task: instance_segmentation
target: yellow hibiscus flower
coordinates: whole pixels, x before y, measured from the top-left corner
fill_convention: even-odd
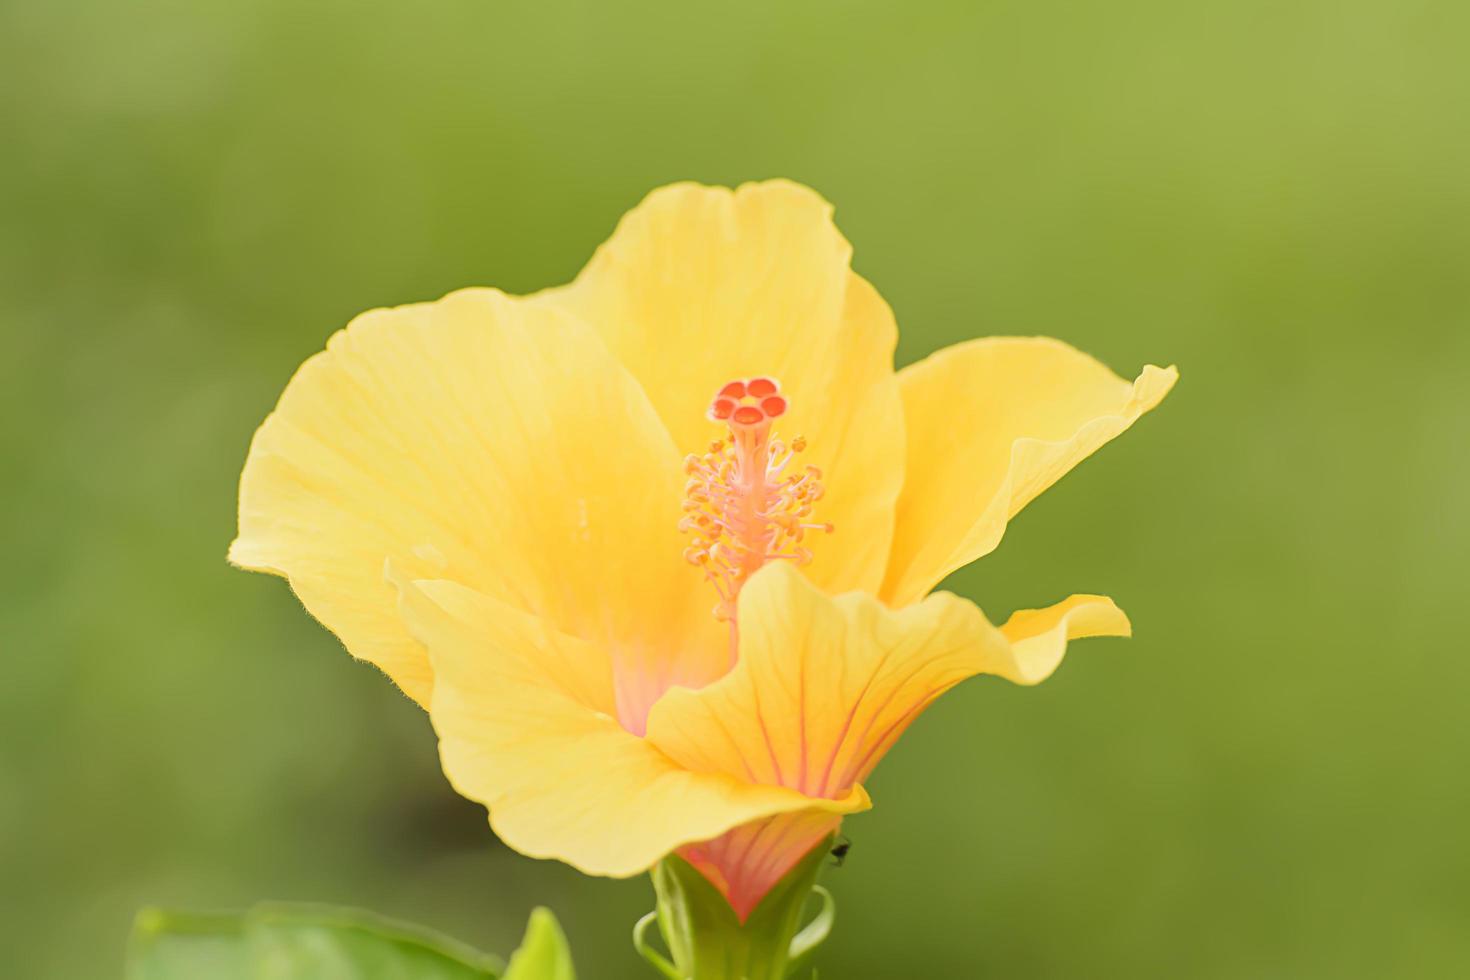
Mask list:
[[[1109,599],[1082,594],[993,626],[972,602],[931,589],[949,573],[991,551],[1021,507],[1161,400],[1178,375],[1150,365],[1132,384],[1060,341],[997,337],[955,345],[895,374],[893,313],[872,286],[850,270],[851,250],[818,194],[787,181],[725,189],[682,184],[657,190],[625,218],[573,284],[522,298],[483,288],[359,316],[302,366],[254,438],[242,476],[234,564],[286,576],[304,605],[358,657],[377,665],[432,716],[444,768],[459,793],[486,804],[494,830],[511,848],[601,875],[632,876],[677,851],[711,880],[741,916],[846,815],[870,806],[863,782],[906,727],[944,690],[980,672],[1032,685],[1054,671],[1070,638],[1128,634],[1128,620]]]

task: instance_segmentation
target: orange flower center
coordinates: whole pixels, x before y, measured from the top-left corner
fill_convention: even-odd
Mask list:
[[[693,537],[683,556],[692,564],[702,569],[721,599],[713,611],[717,619],[730,622],[731,663],[735,660],[738,642],[736,612],[739,592],[751,575],[770,560],[789,560],[801,565],[811,561],[811,552],[803,543],[809,531],[832,532],[832,525],[812,522],[813,506],[823,495],[820,470],[814,466],[794,467],[792,459],[806,448],[800,435],[787,442],[773,436],[772,425],[789,408],[777,382],[768,377],[731,381],[716,393],[708,413],[710,420],[727,423],[730,437],[713,442],[706,453],[686,456],[685,470],[689,478],[680,529]]]

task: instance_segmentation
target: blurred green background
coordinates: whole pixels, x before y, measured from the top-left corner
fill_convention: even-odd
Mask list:
[[[646,880],[600,881],[507,852],[441,778],[427,719],[372,669],[352,662],[277,580],[228,569],[236,480],[249,438],[295,367],[355,312],[483,283],[523,292],[567,280],[647,189],[680,178],[726,183],[782,174],[811,184],[835,202],[857,263],[898,311],[903,363],[960,338],[992,333],[1052,333],[1132,374],[1144,361],[1181,364],[1184,379],[1166,405],[1024,512],[997,553],[951,583],[997,616],[1081,590],[1111,593],[1135,618],[1134,641],[1090,641],[1037,690],[981,679],[948,696],[908,735],[871,782],[877,809],[850,821],[851,858],[827,879],[839,899],[838,935],[818,963],[829,977],[1436,978],[1470,975],[1470,667],[1464,624],[1470,544],[1470,6],[1438,0],[1003,2],[383,2],[278,0],[0,3],[0,645],[0,939],[8,977],[115,977],[132,911],[143,903],[228,908],[266,897],[358,903],[506,951],[536,902],[558,909],[588,980],[645,977],[626,935],[652,898]]]

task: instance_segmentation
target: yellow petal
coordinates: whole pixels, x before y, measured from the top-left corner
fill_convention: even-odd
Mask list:
[[[1000,629],[1010,644],[1010,657],[998,664],[994,672],[1019,684],[1036,684],[1050,676],[1062,662],[1068,640],[1102,636],[1125,637],[1131,635],[1131,625],[1125,614],[1108,597],[1078,594],[1052,606],[1041,609],[1016,611]]]
[[[1131,385],[1091,357],[1048,338],[989,338],[949,347],[900,372],[907,431],[906,480],[899,503],[891,558],[881,595],[892,605],[904,606],[918,599],[951,572],[992,551],[1003,537],[1007,522],[1029,502],[1163,399],[1178,378],[1176,369],[1148,366]]]
[[[776,428],[785,436],[805,435],[809,444],[802,461],[824,470],[826,491],[816,519],[835,524],[837,533],[814,540],[809,576],[829,591],[877,590],[892,535],[892,509],[902,481],[902,411],[891,361],[897,337],[892,312],[873,288],[850,270],[851,247],[832,223],[832,207],[811,190],[784,180],[726,189],[680,183],[654,192],[626,217],[572,285],[540,294],[538,300],[566,307],[597,327],[612,351],[640,381],[679,446],[697,452],[725,433],[705,416],[715,392],[728,381],[763,375],[779,380],[791,406]]]
[[[466,290],[433,303],[365,313],[302,366],[253,441],[241,482],[239,532],[230,559],[243,567],[286,575],[308,609],[339,636],[353,654],[381,666],[409,695],[426,704],[433,681],[428,659],[399,619],[394,591],[382,578],[386,559],[408,577],[458,580],[616,653],[623,677],[663,674],[692,684],[716,675],[727,666],[726,638],[709,617],[706,588],[680,558],[681,457],[637,383],[617,364],[594,333],[565,313],[487,290]]]
[[[752,782],[786,786],[814,797],[841,797],[861,782],[904,730],[935,698],[962,680],[979,673],[997,674],[1022,683],[1034,683],[1056,666],[1068,637],[1126,631],[1127,622],[1108,599],[1080,595],[1050,610],[1017,614],[1004,630],[996,629],[971,602],[941,592],[896,612],[863,593],[828,598],[785,563],[762,568],[747,584],[740,600],[740,659],[731,672],[702,690],[671,689],[649,715],[648,738],[671,758],[691,770],[727,774]]]
[[[509,846],[529,856],[561,859],[587,873],[616,876],[637,874],[680,845],[717,836],[734,826],[780,813],[821,809],[838,814],[867,808],[869,802],[860,789],[839,800],[812,800],[782,787],[753,785],[723,774],[687,772],[646,740],[628,733],[611,715],[611,690],[598,668],[608,660],[603,652],[499,601],[452,582],[422,581],[401,584],[404,619],[429,652],[436,678],[429,713],[439,736],[442,766],[458,792],[487,806],[494,830]]]

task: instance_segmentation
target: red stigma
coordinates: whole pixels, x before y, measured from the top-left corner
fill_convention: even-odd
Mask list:
[[[734,380],[721,387],[712,402],[708,414],[712,420],[743,426],[757,426],[783,415],[787,410],[788,404],[785,398],[779,394],[779,384],[769,377],[757,377],[747,380]]]

